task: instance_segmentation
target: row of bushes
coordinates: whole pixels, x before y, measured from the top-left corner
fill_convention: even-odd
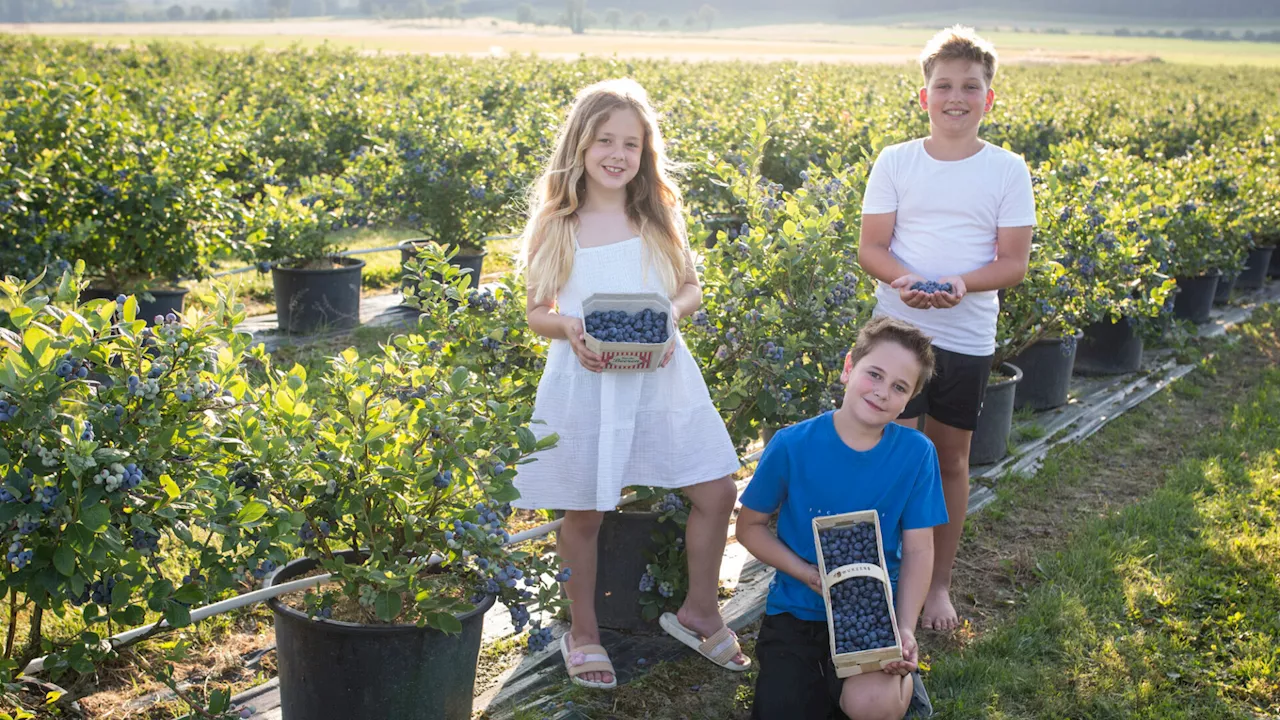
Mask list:
[[[333,250],[325,230],[346,226],[403,225],[448,242],[472,244],[520,226],[525,192],[576,88],[598,79],[629,74],[648,86],[662,112],[672,154],[687,167],[684,180],[691,209],[709,215],[733,212],[734,201],[708,157],[740,166],[755,117],[771,119],[770,137],[759,168],[764,177],[790,191],[802,187],[801,171],[832,154],[859,161],[887,144],[920,135],[928,129],[914,99],[915,73],[889,67],[717,64],[697,65],[586,59],[568,64],[525,58],[479,60],[406,56],[368,57],[328,49],[230,52],[174,45],[110,48],[14,36],[0,39],[6,83],[0,91],[0,233],[10,240],[0,251],[0,265],[24,278],[59,260],[85,259],[91,278],[128,291],[206,275],[214,263],[320,255]],[[1275,71],[1198,69],[1145,65],[1130,67],[1006,67],[999,78],[1000,101],[984,127],[984,136],[1041,164],[1071,142],[1088,143],[1161,165],[1179,156],[1261,142],[1276,124]],[[280,203],[295,208],[292,234],[278,227]]]

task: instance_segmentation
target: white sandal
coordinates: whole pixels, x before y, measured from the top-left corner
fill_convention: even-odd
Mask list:
[[[734,663],[733,659],[742,652],[736,634],[726,626],[722,626],[717,632],[704,640],[699,637],[697,633],[682,625],[675,614],[667,612],[661,616],[659,622],[662,628],[670,635],[716,664],[731,671],[740,672],[747,670],[752,665],[749,658],[743,663]]]
[[[570,633],[566,632],[560,639],[560,648],[567,673],[573,682],[580,686],[595,689],[615,689],[617,682],[617,674],[606,651],[601,645],[593,644],[570,650]],[[613,679],[607,683],[588,680],[578,676],[591,672],[606,672],[613,675]]]

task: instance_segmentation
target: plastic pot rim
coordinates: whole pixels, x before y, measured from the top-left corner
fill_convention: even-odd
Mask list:
[[[340,620],[312,617],[280,601],[279,597],[274,597],[267,600],[268,606],[275,612],[297,620],[312,622],[334,631],[342,631],[355,634],[381,634],[398,633],[412,630],[442,632],[425,625],[421,626],[414,624],[374,624],[354,623]],[[277,578],[288,570],[303,564],[309,564],[313,567],[319,567],[318,559],[304,557],[292,561],[279,568],[264,580],[263,587],[275,586]],[[472,611],[454,616],[462,623],[478,614],[484,614],[496,603],[496,595],[486,594],[484,599],[479,602]],[[353,551],[341,551],[338,555],[349,556]],[[289,580],[298,578],[290,576]]]

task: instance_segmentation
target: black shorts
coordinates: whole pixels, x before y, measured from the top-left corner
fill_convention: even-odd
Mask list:
[[[837,677],[832,661],[826,621],[803,621],[790,614],[765,615],[756,641],[755,658],[759,668],[751,716],[753,720],[848,720],[839,707],[844,679]],[[933,712],[918,673],[913,673],[914,692],[907,718],[928,718]]]
[[[900,415],[901,419],[918,418],[923,413],[947,425],[970,431],[975,429],[982,406],[994,356],[973,356],[950,351],[934,346],[935,373],[918,395],[910,400]]]

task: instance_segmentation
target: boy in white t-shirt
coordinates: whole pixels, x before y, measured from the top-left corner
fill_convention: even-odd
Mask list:
[[[924,390],[906,406],[897,422],[914,427],[922,414],[928,415],[924,430],[937,448],[949,522],[935,528],[935,555],[931,586],[920,618],[924,628],[952,630],[960,623],[950,597],[951,573],[964,522],[969,490],[969,450],[994,357],[999,290],[1020,283],[1027,271],[1035,214],[1031,177],[1023,157],[979,139],[979,126],[995,99],[991,86],[997,63],[995,48],[969,28],[958,26],[937,33],[920,55],[925,82],[918,99],[930,118],[930,137],[883,148],[873,167],[864,196],[859,263],[878,280],[876,313],[909,321],[932,337],[937,361],[937,371]]]

